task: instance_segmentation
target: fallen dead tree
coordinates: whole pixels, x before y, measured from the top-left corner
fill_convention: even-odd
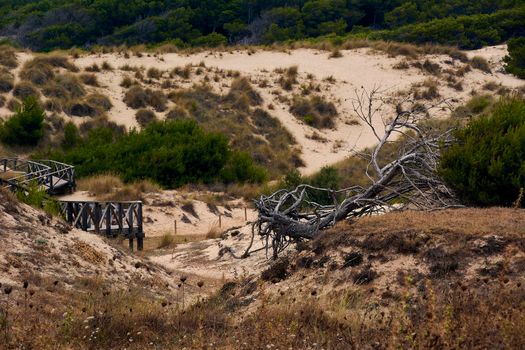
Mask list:
[[[264,242],[262,249],[271,250],[273,259],[291,243],[315,238],[322,230],[330,227],[342,220],[355,218],[376,213],[407,208],[432,210],[458,206],[452,191],[443,183],[437,172],[440,155],[440,148],[452,142],[451,130],[437,131],[427,121],[434,109],[447,107],[446,100],[433,105],[424,106],[408,98],[401,101],[389,101],[383,98],[378,87],[369,92],[365,90],[357,92],[353,105],[354,111],[362,123],[371,129],[378,142],[371,152],[358,154],[368,160],[366,175],[370,181],[370,185],[366,187],[356,186],[338,190],[314,187],[306,184],[300,185],[293,189],[282,189],[268,196],[262,196],[254,202],[259,215],[252,228],[252,237],[249,246],[243,254],[238,256],[228,248],[223,248],[222,253],[229,252],[235,257],[242,258],[249,256],[256,233]],[[382,164],[379,156],[386,144],[397,142],[399,150],[394,160]],[[390,118],[381,117],[377,115],[385,103],[392,103],[396,110]],[[326,198],[331,198],[330,203],[315,201],[321,194]]]

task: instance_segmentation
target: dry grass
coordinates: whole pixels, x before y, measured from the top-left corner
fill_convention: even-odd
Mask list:
[[[124,101],[129,107],[134,109],[145,108],[149,106],[153,107],[157,112],[162,112],[166,110],[167,99],[163,92],[159,90],[144,89],[138,85],[134,85],[125,93]]]
[[[334,104],[325,100],[320,96],[313,96],[309,99],[298,96],[294,96],[290,110],[291,113],[296,117],[302,120],[309,125],[318,128],[333,128],[335,124],[334,118],[339,114]]]
[[[173,246],[175,242],[175,237],[170,233],[166,233],[161,236],[160,241],[157,247],[158,249],[162,249],[169,248]]]
[[[10,69],[15,69],[18,65],[18,60],[16,56],[16,52],[15,49],[9,46],[5,45],[0,45],[0,52],[2,53],[0,56],[0,65]]]
[[[14,77],[8,72],[0,69],[0,93],[5,93],[9,92],[13,89],[14,85]]]
[[[90,177],[82,178],[77,181],[77,187],[79,190],[88,191],[91,195],[103,200],[116,200],[121,201],[136,200],[140,200],[144,193],[160,192],[160,188],[158,185],[148,180],[144,180],[129,184],[124,184],[117,175],[97,175]]]
[[[482,57],[478,56],[475,56],[471,59],[470,64],[472,67],[473,68],[480,70],[487,73],[491,73],[491,70],[490,65],[487,61],[487,60]]]
[[[80,80],[86,85],[92,86],[94,87],[98,87],[100,86],[97,76],[94,74],[90,74],[84,73],[79,76]]]
[[[135,118],[138,124],[142,127],[144,127],[153,122],[157,120],[157,117],[153,111],[146,109],[142,109],[138,110],[135,116]]]
[[[71,72],[78,72],[78,68],[73,64],[66,57],[54,54],[46,55],[37,56],[33,59],[25,63],[20,73],[21,79],[28,80],[37,85],[43,85],[55,77],[55,69],[61,68]]]
[[[106,96],[102,94],[98,93],[93,93],[89,95],[85,98],[85,99],[87,103],[94,107],[97,107],[103,111],[109,111],[113,106],[109,98]]]
[[[14,96],[22,100],[27,98],[30,97],[34,97],[38,98],[40,97],[40,93],[38,89],[31,83],[27,81],[21,81],[15,85],[13,89],[13,96]]]
[[[222,231],[220,227],[219,228],[218,223],[210,226],[206,234],[206,239],[216,239],[221,237]]]

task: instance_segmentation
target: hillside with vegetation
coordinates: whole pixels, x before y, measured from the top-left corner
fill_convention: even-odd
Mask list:
[[[525,344],[525,7],[522,0],[270,0],[195,1],[191,0],[19,0],[0,0],[0,325],[0,349],[431,349],[523,349]]]
[[[341,37],[348,34],[358,36],[421,43],[438,43],[467,48],[478,48],[503,42],[512,36],[524,34],[524,7],[520,0],[495,1],[441,0],[386,1],[368,0],[342,1],[311,0],[291,1],[193,1],[189,0],[137,1],[59,1],[47,0],[25,1],[1,0],[0,5],[0,36],[34,50],[46,50],[97,45],[128,45],[169,43],[179,47],[196,46],[217,46],[231,44],[268,44],[290,40],[299,40],[324,36]]]

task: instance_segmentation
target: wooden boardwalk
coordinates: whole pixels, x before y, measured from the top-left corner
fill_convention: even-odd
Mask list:
[[[118,202],[78,201],[59,201],[62,213],[66,221],[74,227],[89,232],[104,234],[109,237],[114,237],[120,234],[126,236],[129,240],[130,249],[133,250],[135,238],[137,242],[137,249],[142,251],[144,234],[143,227],[143,205],[141,201]],[[36,183],[50,195],[54,195],[73,192],[76,186],[75,177],[75,171],[73,166],[50,160],[22,160],[18,158],[2,158],[0,162],[0,184],[13,191],[26,191],[32,183]]]
[[[50,160],[24,160],[17,158],[4,158],[0,160],[0,182],[11,189],[14,190],[27,188],[34,181],[49,194],[54,195],[61,194],[74,191],[76,186],[75,179],[75,171],[73,166]]]
[[[66,219],[72,226],[89,232],[93,232],[99,234],[104,234],[109,237],[114,237],[120,234],[125,235],[129,240],[129,247],[133,251],[134,240],[137,239],[137,249],[142,251],[144,234],[143,227],[143,205],[141,201],[119,202],[70,201],[60,201],[61,208]]]

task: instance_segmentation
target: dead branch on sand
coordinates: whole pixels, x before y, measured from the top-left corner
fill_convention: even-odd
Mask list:
[[[355,186],[338,190],[314,187],[306,184],[299,185],[294,189],[281,189],[268,196],[263,195],[254,202],[260,216],[253,225],[251,243],[244,253],[238,256],[228,247],[223,248],[221,254],[228,252],[239,259],[249,256],[256,232],[264,242],[264,248],[268,252],[271,248],[274,259],[291,243],[315,238],[321,231],[332,226],[339,221],[387,211],[408,208],[427,210],[447,208],[458,205],[454,195],[439,177],[437,169],[439,163],[441,147],[452,142],[452,130],[438,132],[431,127],[431,123],[426,123],[434,109],[448,107],[447,102],[443,101],[431,105],[425,106],[409,98],[398,101],[393,101],[383,97],[379,88],[375,88],[370,91],[355,91],[354,111],[358,117],[373,133],[379,143],[368,153],[357,153],[368,160],[366,174],[371,184],[367,187]],[[379,156],[384,146],[397,141],[399,150],[393,161],[382,164]],[[395,108],[392,118],[380,117],[376,115],[386,103]],[[323,197],[324,201],[316,200]]]

